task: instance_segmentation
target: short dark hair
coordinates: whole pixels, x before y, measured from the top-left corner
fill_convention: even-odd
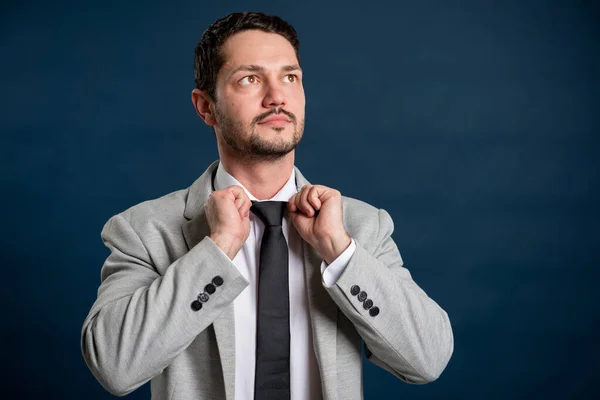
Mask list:
[[[230,14],[212,23],[203,34],[195,49],[194,66],[194,73],[195,87],[208,93],[212,99],[216,100],[215,96],[217,75],[225,60],[221,50],[223,43],[231,36],[242,31],[255,29],[270,33],[276,33],[287,39],[294,49],[299,63],[299,42],[296,31],[292,25],[277,16],[273,16],[258,12],[243,12]]]

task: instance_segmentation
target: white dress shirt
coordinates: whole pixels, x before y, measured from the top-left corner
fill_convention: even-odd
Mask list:
[[[291,222],[286,209],[282,222],[283,234],[288,244],[289,256],[290,363],[290,382],[291,400],[318,400],[322,398],[321,383],[317,362],[313,349],[312,332],[303,262],[303,240]],[[260,247],[264,226],[261,220],[250,211],[250,234],[243,246],[232,261],[239,271],[250,283],[233,302],[235,325],[235,400],[254,400],[254,394],[258,274]],[[350,246],[335,260],[329,266],[323,261],[321,265],[323,284],[328,287],[332,286],[343,272],[354,252],[356,245],[353,238]],[[232,185],[238,185],[242,187],[251,200],[259,201],[231,175],[224,168],[219,162],[214,183],[217,191]],[[269,200],[280,201],[288,201],[297,191],[294,168],[290,178],[278,193]]]

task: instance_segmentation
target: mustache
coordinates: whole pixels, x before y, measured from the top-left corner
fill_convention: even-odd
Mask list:
[[[294,114],[281,108],[278,107],[273,109],[254,118],[252,122],[252,125],[256,124],[267,118],[272,115],[280,114],[284,114],[285,115],[294,123],[296,123],[296,118]]]

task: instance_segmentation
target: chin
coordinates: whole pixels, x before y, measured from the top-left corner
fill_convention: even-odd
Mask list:
[[[280,126],[270,125],[259,125],[261,129],[269,131],[274,131],[278,132],[287,131],[293,131],[293,126],[292,124],[289,124]]]

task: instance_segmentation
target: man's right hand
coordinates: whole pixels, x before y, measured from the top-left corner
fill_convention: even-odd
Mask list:
[[[252,203],[242,187],[237,185],[233,185],[226,188],[212,192],[207,200],[204,204],[204,207],[210,231],[210,237],[223,251],[232,261],[242,247],[249,235],[250,229],[250,223],[249,214]]]

